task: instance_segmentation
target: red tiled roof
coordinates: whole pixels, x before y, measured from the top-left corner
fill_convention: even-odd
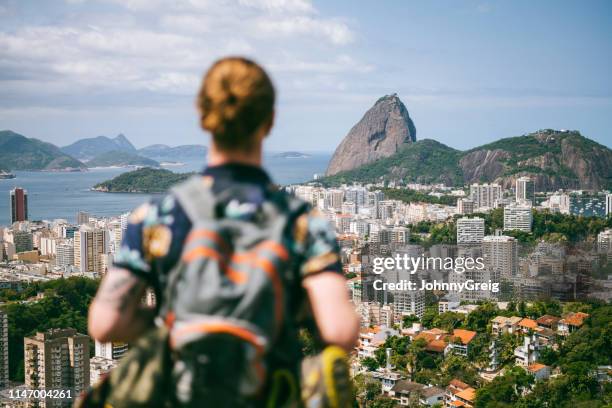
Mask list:
[[[476,390],[470,387],[466,389],[457,394],[456,393],[456,397],[463,399],[470,402],[473,402],[476,396]]]
[[[547,367],[546,365],[539,363],[534,363],[528,366],[528,370],[534,373],[539,371]]]
[[[450,381],[449,386],[454,386],[452,387],[458,388],[462,390],[466,389],[470,387],[469,385],[457,379],[454,379]]]
[[[581,312],[577,312],[575,313],[570,313],[564,317],[562,321],[566,323],[567,324],[578,327],[583,325],[585,319],[589,317],[590,315],[586,313]]]
[[[556,323],[560,320],[560,318],[555,316],[549,315],[544,315],[540,317],[535,321],[539,324],[547,325],[548,326],[552,325]]]
[[[476,335],[477,333],[473,331],[461,329],[454,329],[453,332],[453,337],[457,337],[461,339],[462,344],[466,345],[470,343]]]
[[[531,329],[535,329],[537,326],[537,322],[531,319],[527,318],[523,318],[518,324],[520,326],[525,327]]]
[[[429,342],[426,344],[425,348],[428,352],[429,351],[440,353],[444,352],[446,348],[447,344],[445,341],[441,340],[433,340]]]

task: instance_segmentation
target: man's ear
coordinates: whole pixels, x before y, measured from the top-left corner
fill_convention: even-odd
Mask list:
[[[270,114],[269,118],[266,122],[264,126],[265,126],[265,136],[263,137],[267,137],[269,135],[274,124],[275,116],[275,111],[273,110]]]

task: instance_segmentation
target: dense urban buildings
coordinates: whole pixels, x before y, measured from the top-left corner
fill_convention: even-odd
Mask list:
[[[541,355],[557,339],[564,339],[585,324],[585,315],[560,311],[556,315],[512,316],[508,312],[490,319],[492,341],[482,345],[484,327],[477,331],[465,327],[465,321],[478,312],[481,303],[488,302],[501,311],[513,302],[524,301],[526,305],[545,299],[570,303],[588,296],[610,301],[612,286],[603,271],[612,260],[612,228],[604,228],[576,243],[536,235],[534,219],[543,217],[582,215],[609,200],[609,194],[561,191],[531,195],[532,181],[519,177],[514,190],[504,190],[500,184],[476,184],[463,188],[410,183],[405,186],[377,184],[327,187],[314,183],[290,186],[285,188],[309,202],[335,226],[350,297],[361,320],[360,341],[351,360],[353,373],[380,383],[382,395],[401,404],[417,401],[421,405],[474,406],[478,387],[500,374],[504,356],[509,356],[512,364],[543,380],[555,374],[553,367],[542,364]],[[18,221],[0,230],[0,288],[9,288],[18,293],[21,285],[75,276],[97,279],[106,272],[125,234],[129,213],[106,218],[80,211],[74,224],[65,220]],[[123,343],[95,343],[94,356],[89,358],[89,339],[72,329],[52,329],[24,338],[26,387],[47,388],[59,385],[76,390],[95,383],[117,364],[129,347]],[[447,360],[456,357],[468,360],[478,351],[480,364],[470,368],[479,372],[479,382],[468,385],[457,378],[435,383],[415,375],[414,382],[403,368],[407,363],[385,347],[385,341],[393,336],[410,338],[410,344],[421,344],[430,364],[439,372]],[[376,258],[422,259],[410,271],[401,267],[388,268],[381,274],[373,272]],[[8,347],[8,317],[0,313],[0,357]],[[465,259],[481,260],[483,267],[456,271],[452,264]],[[379,290],[374,285],[402,283],[416,286],[438,284],[425,290],[390,287]],[[3,377],[8,381],[8,355],[5,351],[6,360],[0,360],[0,402],[4,402],[1,388]],[[513,336],[512,349],[501,350],[505,334]],[[44,292],[21,302],[33,305],[46,297]],[[405,191],[419,194],[419,200],[399,199]],[[154,292],[147,291],[146,304],[155,304]],[[384,365],[377,362],[383,352],[389,354]],[[451,267],[443,265],[444,260],[451,260]],[[466,291],[466,285],[481,285]],[[431,319],[434,308],[438,317]]]

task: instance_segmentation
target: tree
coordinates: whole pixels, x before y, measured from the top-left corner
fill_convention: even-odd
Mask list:
[[[392,398],[384,396],[377,396],[371,403],[367,405],[368,407],[369,408],[394,408],[397,406],[395,401]]]
[[[471,330],[479,332],[483,332],[488,331],[488,327],[492,319],[499,314],[499,310],[496,305],[490,302],[487,302],[480,305],[472,312],[467,316],[466,323],[466,327]]]
[[[3,307],[8,316],[9,328],[8,332],[9,344],[9,379],[16,381],[23,381],[23,338],[34,335],[37,331],[43,331],[53,328],[74,328],[80,333],[87,333],[87,313],[89,305],[97,289],[99,281],[81,277],[73,277],[66,279],[59,279],[27,286],[21,295],[25,299],[38,292],[44,292],[45,296],[39,300],[31,302],[9,302]]]
[[[361,365],[364,367],[369,371],[374,371],[380,367],[379,362],[375,359],[371,357],[366,357],[361,360]]]
[[[533,376],[529,374],[521,367],[514,367],[508,370],[501,376],[496,377],[494,380],[477,390],[475,404],[475,408],[499,407],[512,406],[520,399],[524,391],[528,389],[534,382]]]
[[[426,306],[424,312],[423,316],[421,319],[421,321],[424,327],[429,328],[433,327],[433,323],[435,318],[438,314],[438,306],[434,305],[430,305],[432,306]]]
[[[463,314],[452,312],[445,312],[436,316],[433,321],[433,327],[441,328],[446,331],[451,332],[456,328],[460,327],[465,318]]]
[[[419,320],[418,316],[411,314],[409,315],[404,315],[402,318],[402,327],[407,328],[407,327],[411,327],[413,322],[419,322]]]
[[[373,401],[381,394],[382,390],[381,383],[373,379],[368,375],[361,374],[357,374],[353,379],[354,383],[354,388],[356,396],[356,399],[360,402],[361,406],[368,406]]]

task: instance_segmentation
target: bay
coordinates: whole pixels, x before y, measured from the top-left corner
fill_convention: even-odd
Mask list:
[[[114,177],[132,169],[126,168],[102,168],[92,169],[85,172],[40,172],[14,171],[15,179],[0,180],[0,226],[9,224],[10,214],[9,191],[15,187],[21,187],[28,190],[28,207],[30,220],[49,220],[61,218],[75,223],[77,211],[85,211],[95,216],[113,216],[130,211],[152,197],[147,194],[119,193],[107,193],[92,191],[91,187],[100,182]],[[323,174],[331,157],[330,153],[313,153],[307,158],[283,158],[270,155],[264,156],[264,166],[274,181],[283,185],[304,182],[312,179],[315,174]],[[174,172],[200,171],[204,166],[204,161],[189,161],[180,166],[165,167]]]

